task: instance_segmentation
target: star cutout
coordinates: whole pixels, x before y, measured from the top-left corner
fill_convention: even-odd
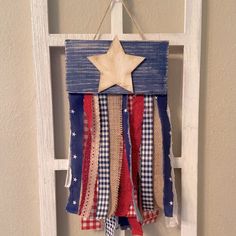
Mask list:
[[[77,178],[73,178],[73,181],[76,182],[77,180]]]
[[[77,155],[73,155],[73,158],[76,159],[77,157]]]
[[[113,41],[109,49],[106,54],[95,55],[88,57],[89,61],[100,71],[100,80],[99,85],[98,92],[101,92],[115,85],[117,85],[127,90],[133,94],[133,87],[132,78],[131,74],[135,69],[145,58],[143,57],[130,55],[125,53],[119,40],[117,36],[116,36]]]
[[[72,132],[72,135],[73,137],[77,135],[76,134],[75,132]]]
[[[73,205],[76,205],[77,204],[76,201],[73,201]]]
[[[170,205],[173,205],[173,202],[171,200],[170,203],[169,201]]]
[[[76,113],[75,112],[72,108],[71,113],[72,114]]]

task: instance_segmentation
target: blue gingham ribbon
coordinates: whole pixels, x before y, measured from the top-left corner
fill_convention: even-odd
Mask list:
[[[79,199],[80,201],[81,182],[82,165],[83,157],[83,135],[84,129],[83,124],[84,120],[83,101],[84,96],[80,94],[69,94],[70,111],[71,133],[70,151],[71,155],[71,171],[72,175],[70,187],[69,189],[70,193],[66,209],[68,212],[78,214]]]
[[[106,219],[105,222],[105,236],[114,236],[115,234],[115,232],[118,227],[118,217],[114,216],[111,217]]]
[[[107,216],[109,204],[110,188],[110,162],[109,157],[110,159],[109,150],[109,131],[108,106],[107,95],[98,95],[99,100],[100,118],[100,145],[99,149],[98,168],[98,203],[96,215],[97,218],[104,218]]]
[[[142,138],[140,154],[141,158],[141,193],[143,210],[154,210],[153,193],[153,175],[152,171],[153,171],[152,165],[153,157],[153,96],[149,95],[145,95],[147,96],[144,96],[144,110],[143,117],[142,134]]]

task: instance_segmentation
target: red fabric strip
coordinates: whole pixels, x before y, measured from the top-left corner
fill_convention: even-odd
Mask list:
[[[96,181],[96,186],[94,192],[94,203],[92,209],[90,213],[90,217],[88,218],[81,217],[81,230],[101,230],[102,228],[102,223],[101,221],[96,219],[97,202],[98,193],[97,188],[97,183]]]
[[[137,221],[136,217],[130,217],[129,219],[128,217],[129,225],[130,223],[132,235],[140,235],[142,236],[143,234],[142,226],[140,222]]]
[[[87,134],[88,136],[86,142],[84,142],[84,156],[82,170],[82,192],[79,210],[79,216],[81,213],[82,209],[84,205],[87,188],[87,184],[89,171],[90,160],[91,144],[91,132],[92,122],[93,116],[92,118],[93,110],[93,96],[91,95],[84,95],[84,112],[86,116],[87,122],[87,129],[88,127]]]
[[[132,174],[134,187],[137,192],[138,192],[139,171],[140,161],[140,151],[139,153],[141,143],[142,129],[143,114],[144,108],[144,96],[135,96],[133,97],[132,106],[132,112],[130,116],[130,131],[132,146]]]
[[[141,143],[142,129],[142,125],[144,106],[144,97],[142,96],[134,96],[133,98],[129,100],[130,102],[129,106],[130,112],[130,132],[132,147],[132,175],[134,188],[137,193],[139,192],[138,185],[139,187],[139,173],[140,157],[139,153]],[[142,227],[141,223],[137,221],[136,217],[130,217],[128,218],[131,228],[133,236],[134,235],[143,235]]]

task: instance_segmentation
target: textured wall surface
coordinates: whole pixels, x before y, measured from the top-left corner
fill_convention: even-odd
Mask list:
[[[236,57],[236,5],[235,0],[222,1],[218,0],[203,0],[202,70],[201,76],[199,170],[199,236],[219,236],[223,235],[236,236],[235,212],[236,184],[236,147],[235,143],[236,137],[236,69],[235,65]],[[6,1],[0,0],[0,89],[0,158],[1,162],[0,169],[0,235],[13,236],[39,236],[39,219],[37,165],[35,90],[30,13],[30,0],[12,1]],[[80,32],[94,32],[106,6],[107,0],[80,1],[74,0],[67,1],[49,0],[50,20],[50,31],[71,33]],[[183,0],[158,0],[130,0],[128,4],[145,32],[181,32],[183,28]],[[62,118],[55,120],[56,133],[56,157],[61,158],[66,157],[68,130],[67,100],[64,92],[64,49],[52,49],[52,76],[54,107],[54,113]],[[174,136],[175,145],[174,151],[177,156],[180,152],[179,129],[181,105],[180,97],[181,93],[181,49],[171,49],[170,66],[170,84],[171,104],[175,118],[173,122],[176,129]],[[78,218],[74,216],[67,216],[64,211],[64,203],[66,199],[66,191],[63,187],[64,173],[57,173],[57,179],[59,235],[99,235],[94,233],[79,232]],[[154,226],[145,228],[147,235],[179,235],[178,230],[168,232],[160,223]],[[125,32],[136,32],[126,14],[125,14]],[[103,28],[103,32],[109,32],[109,15]]]
[[[236,174],[235,170],[236,166],[236,93],[236,68],[235,64],[236,60],[236,2],[233,0],[224,1],[216,0],[203,1],[203,24],[202,67],[201,86],[200,93],[201,97],[200,102],[200,122],[199,169],[199,236],[204,236],[223,235],[232,236],[236,235],[236,226],[235,222],[236,216],[236,206],[235,202],[236,192]]]
[[[0,187],[1,191],[0,198],[0,235],[13,236],[17,235],[34,236],[39,235],[39,212],[37,171],[36,140],[36,125],[35,102],[35,86],[33,74],[32,39],[31,32],[30,6],[29,1],[4,1],[0,0],[0,40],[1,44],[0,51],[0,86],[1,90],[0,95],[0,158],[1,162],[0,167]]]

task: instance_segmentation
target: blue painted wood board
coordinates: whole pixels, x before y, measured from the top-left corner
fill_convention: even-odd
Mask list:
[[[169,43],[166,41],[155,42],[157,41],[120,41],[125,52],[132,55],[145,57],[145,59],[132,73],[134,92],[136,94],[154,94],[158,95],[167,94],[167,81],[168,59],[168,55]],[[100,76],[100,73],[97,69],[87,58],[89,56],[101,54],[105,54],[109,48],[112,41],[104,40],[66,40],[65,44],[66,56],[66,77],[67,89],[69,93],[85,93],[97,94]],[[102,92],[106,94],[130,94],[130,92],[116,85]]]

